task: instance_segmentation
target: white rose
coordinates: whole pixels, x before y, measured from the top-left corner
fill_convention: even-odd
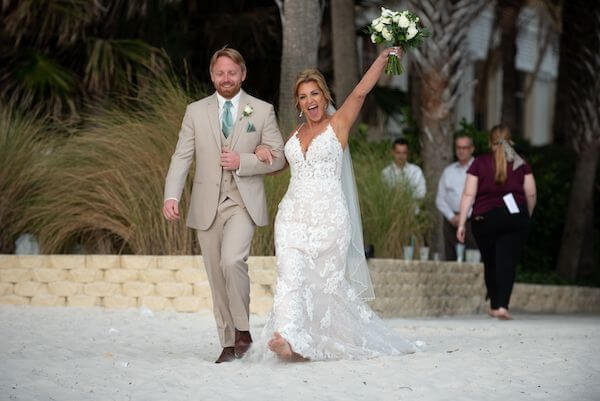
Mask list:
[[[392,18],[393,22],[396,24],[398,24],[400,19],[400,15],[398,13],[396,16],[395,14]]]
[[[374,29],[378,32],[382,32],[384,28],[385,27],[383,23],[380,22],[379,24],[374,27]]]
[[[402,14],[399,18],[397,23],[400,28],[408,28],[410,24],[410,20],[405,16],[407,15]]]
[[[382,18],[381,21],[385,24],[391,24],[392,22],[392,17],[384,17],[386,18]]]
[[[409,40],[416,36],[417,32],[418,34],[418,29],[417,29],[415,24],[414,23],[410,25],[407,30],[407,34],[406,38]]]
[[[382,32],[382,34],[383,38],[387,41],[391,41],[393,38],[392,34],[388,29],[384,29]]]
[[[381,19],[382,18],[377,18],[373,20],[371,24],[374,27],[380,23]]]
[[[390,10],[383,7],[381,8],[382,12],[381,13],[382,17],[386,17],[393,16],[393,12]]]
[[[244,109],[244,113],[247,115],[248,115],[252,114],[253,110],[253,109],[250,105],[246,105]]]
[[[374,43],[376,43],[378,36],[376,33],[372,33],[371,36],[371,41]]]

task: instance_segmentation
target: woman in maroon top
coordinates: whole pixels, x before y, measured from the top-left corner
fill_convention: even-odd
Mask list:
[[[505,320],[513,319],[507,310],[515,278],[516,267],[529,230],[529,219],[536,204],[536,189],[534,177],[528,164],[514,151],[510,137],[510,130],[505,125],[498,125],[491,129],[490,138],[491,152],[477,157],[468,170],[460,207],[459,224],[457,231],[457,237],[460,242],[464,242],[465,234],[465,224],[468,212],[473,205],[472,230],[481,253],[484,265],[484,277],[487,290],[487,296],[490,300],[490,316]]]

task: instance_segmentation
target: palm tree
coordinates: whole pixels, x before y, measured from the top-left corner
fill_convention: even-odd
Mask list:
[[[421,82],[419,101],[419,122],[421,134],[422,154],[428,194],[427,208],[430,212],[434,229],[429,243],[435,252],[443,252],[441,215],[435,210],[434,200],[439,178],[445,166],[453,160],[453,135],[455,123],[455,106],[459,96],[458,87],[467,59],[465,49],[468,30],[471,22],[483,9],[488,3],[483,0],[462,0],[458,1],[446,0],[409,0],[410,6],[419,16],[424,26],[428,28],[432,36],[422,46],[410,54],[414,56],[414,64]]]
[[[276,0],[280,13],[283,31],[283,40],[281,64],[281,75],[279,93],[279,118],[282,131],[285,135],[294,127],[297,120],[297,114],[292,89],[297,73],[307,68],[315,68],[317,64],[318,49],[320,36],[320,29],[322,17],[322,8],[319,0]]]
[[[496,16],[501,35],[499,49],[502,66],[502,97],[501,110],[502,122],[508,126],[515,135],[521,135],[521,127],[517,126],[517,105],[516,96],[519,91],[518,84],[518,74],[515,63],[517,52],[517,39],[518,29],[517,20],[522,8],[525,4],[525,0],[496,0]]]
[[[127,1],[123,0],[96,1],[84,0],[3,0],[0,5],[0,63],[3,67],[0,76],[0,98],[9,105],[17,105],[24,108],[35,108],[50,112],[56,116],[76,113],[82,99],[92,97],[101,97],[113,90],[127,88],[141,84],[145,74],[161,69],[165,65],[163,54],[160,50],[135,37],[143,27],[142,21],[149,7],[150,0]],[[165,6],[169,1],[159,0]]]
[[[567,121],[571,142],[578,156],[574,177],[572,181],[566,220],[562,238],[557,267],[558,274],[569,280],[575,280],[580,277],[582,262],[586,252],[585,243],[593,237],[594,205],[594,195],[596,175],[600,158],[600,77],[597,73],[600,69],[600,55],[597,50],[600,45],[600,7],[584,1],[565,2],[563,18],[564,30],[561,47],[564,50],[561,55],[561,74],[566,74],[569,85],[564,95],[567,99],[568,108],[561,111],[563,118]],[[587,251],[593,252],[592,244],[588,244]],[[598,266],[592,262],[593,267]]]
[[[336,101],[340,106],[354,88],[358,81],[359,76],[358,65],[358,56],[356,42],[355,17],[354,10],[354,0],[331,0],[332,37],[334,78],[333,90]]]

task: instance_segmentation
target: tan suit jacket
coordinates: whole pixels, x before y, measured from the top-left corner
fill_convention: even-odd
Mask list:
[[[214,221],[219,199],[222,170],[220,158],[222,134],[216,92],[214,94],[188,105],[183,120],[176,149],[172,157],[165,184],[164,199],[172,198],[180,199],[192,159],[196,156],[196,165],[187,222],[189,227],[201,230],[207,230]],[[263,179],[264,174],[280,170],[284,165],[283,142],[272,105],[247,94],[242,90],[232,135],[231,150],[240,154],[240,167],[233,175],[236,184],[248,213],[257,226],[264,226],[268,224],[267,207]],[[259,161],[254,154],[256,147],[262,143],[273,149],[277,156],[271,165]],[[244,115],[245,106],[250,106],[253,110],[249,116]]]

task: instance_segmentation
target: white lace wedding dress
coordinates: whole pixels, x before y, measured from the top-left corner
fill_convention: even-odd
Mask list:
[[[291,180],[287,192],[280,203],[275,223],[275,240],[278,274],[273,307],[262,333],[260,342],[254,346],[263,349],[264,356],[274,355],[263,347],[276,330],[288,341],[294,352],[312,360],[341,359],[363,359],[386,355],[396,355],[415,352],[416,346],[392,333],[357,294],[345,277],[346,257],[350,240],[350,223],[347,205],[341,186],[341,174],[343,150],[332,128],[329,124],[325,131],[314,138],[304,155],[296,132],[283,148],[291,170]]]

